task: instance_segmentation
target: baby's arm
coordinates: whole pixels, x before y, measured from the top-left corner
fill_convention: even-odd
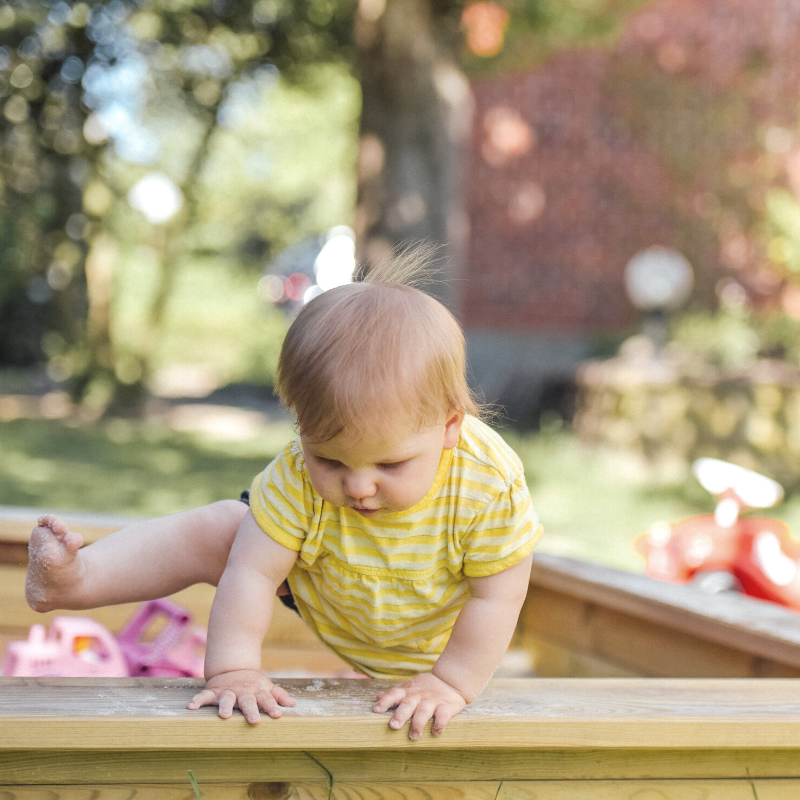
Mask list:
[[[285,690],[274,685],[261,671],[261,645],[270,625],[275,596],[297,558],[297,553],[275,542],[257,524],[249,511],[239,528],[224,572],[220,580],[210,616],[205,664],[206,688],[192,699],[189,708],[196,709],[204,705],[219,705],[219,717],[229,718],[237,705],[251,724],[260,722],[259,707],[274,719],[281,716],[280,706],[292,706],[296,703]]]
[[[533,556],[528,556],[517,564],[495,575],[468,579],[471,595],[460,612],[447,645],[430,673],[420,675],[379,695],[373,711],[383,713],[393,706],[397,706],[389,726],[398,730],[410,719],[410,738],[419,739],[429,719],[433,718],[433,735],[441,734],[451,718],[478,697],[496,669],[510,642],[527,592]]]

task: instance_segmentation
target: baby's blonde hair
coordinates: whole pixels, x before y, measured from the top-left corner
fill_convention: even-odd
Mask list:
[[[400,413],[421,427],[441,421],[451,410],[480,416],[480,409],[467,384],[465,372],[465,342],[459,323],[442,304],[416,287],[432,283],[435,248],[425,245],[397,249],[371,269],[363,281],[330,289],[309,302],[299,313],[285,337],[278,364],[277,389],[284,406],[295,412],[301,433],[317,441],[327,441],[351,425],[359,427],[390,422],[386,414]]]

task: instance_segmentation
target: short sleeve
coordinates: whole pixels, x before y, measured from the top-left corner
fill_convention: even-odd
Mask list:
[[[311,486],[302,467],[300,451],[297,443],[292,443],[260,474],[253,481],[250,494],[250,508],[257,523],[272,539],[291,550],[300,551],[309,529],[313,513],[313,496]]]
[[[521,473],[478,512],[462,538],[463,564],[464,574],[469,577],[483,577],[496,574],[518,563],[531,553],[541,536],[542,529],[534,510],[528,488]]]

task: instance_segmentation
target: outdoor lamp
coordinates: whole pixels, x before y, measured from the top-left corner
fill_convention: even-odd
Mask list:
[[[694,280],[692,268],[684,256],[672,249],[660,246],[651,246],[633,256],[627,264],[624,273],[624,283],[627,295],[635,307],[641,311],[644,317],[643,328],[644,332],[659,349],[665,344],[667,337],[667,314],[682,306],[691,296]]]

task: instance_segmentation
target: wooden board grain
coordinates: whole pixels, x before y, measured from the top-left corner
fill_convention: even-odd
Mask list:
[[[126,784],[181,783],[190,768],[208,783],[317,781],[326,775],[320,763],[340,782],[374,781],[399,782],[413,778],[420,781],[481,780],[708,779],[800,778],[800,749],[768,749],[706,748],[690,750],[671,748],[501,748],[463,749],[448,747],[444,739],[438,748],[427,749],[323,750],[152,750],[0,750],[0,784],[22,785],[111,783]]]
[[[199,784],[202,800],[328,800],[329,796],[337,800],[755,800],[795,800],[800,794],[800,782],[715,780],[709,781],[553,781],[509,782],[487,781],[439,783],[432,782],[420,783],[413,780],[399,784],[375,783],[334,783],[333,793],[327,783],[272,782],[228,784]],[[183,784],[105,786],[101,785],[28,787],[0,786],[0,800],[144,800],[197,800],[188,780]]]
[[[534,557],[529,594],[518,627],[518,641],[523,648],[529,640],[545,642],[576,654],[577,659],[559,658],[556,649],[538,660],[542,674],[556,674],[547,669],[576,669],[559,674],[581,675],[634,674],[663,677],[800,677],[800,615],[778,605],[737,594],[708,595],[689,588],[657,582],[647,577],[571,559],[541,554]],[[598,671],[592,672],[594,660]]]
[[[761,655],[769,654],[776,659],[800,667],[800,616],[781,606],[734,593],[710,595],[687,588],[653,580],[644,575],[629,573],[592,563],[538,553],[534,560],[531,582],[626,614],[656,623],[671,625],[702,638],[739,649],[751,648],[751,652]]]
[[[48,679],[0,678],[0,750],[121,750],[181,747],[195,750],[256,749],[302,749],[461,748],[701,748],[800,749],[800,683],[792,680],[751,681],[600,679],[592,680],[546,679],[493,681],[477,701],[452,721],[443,738],[426,735],[416,742],[388,728],[388,716],[370,712],[376,694],[390,684],[378,681],[340,680],[295,680],[281,681],[298,701],[279,721],[265,719],[259,727],[248,726],[239,714],[223,722],[211,708],[188,712],[185,705],[203,682],[187,679]]]

